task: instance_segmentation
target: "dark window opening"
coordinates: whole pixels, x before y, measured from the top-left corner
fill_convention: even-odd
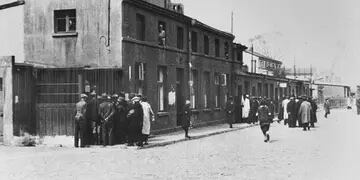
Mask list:
[[[3,78],[0,78],[0,91],[3,91]]]
[[[215,39],[215,56],[218,57],[220,56],[220,44],[219,39]]]
[[[159,45],[163,45],[163,47],[166,43],[166,23],[161,21],[158,24],[158,32],[159,36],[158,37]]]
[[[182,27],[178,27],[177,30],[177,48],[179,49],[183,49],[184,47],[184,29]]]
[[[197,33],[193,31],[191,33],[191,44],[192,50],[193,52],[197,52],[198,41],[197,43],[198,40],[197,37]]]
[[[55,33],[68,32],[75,32],[76,30],[76,11],[75,9],[72,9],[68,10],[55,10],[54,13],[54,29]]]
[[[136,39],[138,40],[145,41],[145,18],[144,16],[140,14],[136,14]]]
[[[209,55],[209,38],[206,34],[204,37],[204,54]]]

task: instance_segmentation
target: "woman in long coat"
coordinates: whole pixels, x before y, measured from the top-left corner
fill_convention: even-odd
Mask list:
[[[191,101],[187,100],[186,101],[184,109],[184,115],[182,121],[182,128],[184,129],[185,133],[185,138],[190,138],[189,134],[188,136],[188,132],[190,125],[190,119],[191,115],[190,102]]]
[[[310,126],[309,126],[311,115],[311,105],[308,101],[307,102],[305,98],[304,101],[301,103],[298,114],[300,118],[301,122],[303,126],[303,130],[306,131],[307,129],[310,130]]]

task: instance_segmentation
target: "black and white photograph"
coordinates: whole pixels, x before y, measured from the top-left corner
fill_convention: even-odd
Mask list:
[[[143,180],[206,180],[211,179],[262,180],[360,180],[360,1],[356,0],[8,0],[0,0],[0,180],[7,180]]]

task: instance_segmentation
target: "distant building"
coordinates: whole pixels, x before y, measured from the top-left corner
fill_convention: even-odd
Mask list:
[[[271,76],[274,75],[274,71],[278,69],[281,69],[282,63],[281,61],[275,60],[269,57],[267,57],[257,52],[251,50],[251,48],[244,51],[244,62],[249,68],[251,72],[260,74],[269,75]]]

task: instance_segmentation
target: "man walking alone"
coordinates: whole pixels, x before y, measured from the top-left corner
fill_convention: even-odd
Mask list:
[[[269,117],[271,114],[267,105],[266,106],[266,102],[262,100],[260,103],[260,105],[257,112],[258,112],[258,119],[260,123],[260,127],[264,136],[264,142],[268,142],[270,141],[270,137],[269,132],[270,125],[272,122]]]

